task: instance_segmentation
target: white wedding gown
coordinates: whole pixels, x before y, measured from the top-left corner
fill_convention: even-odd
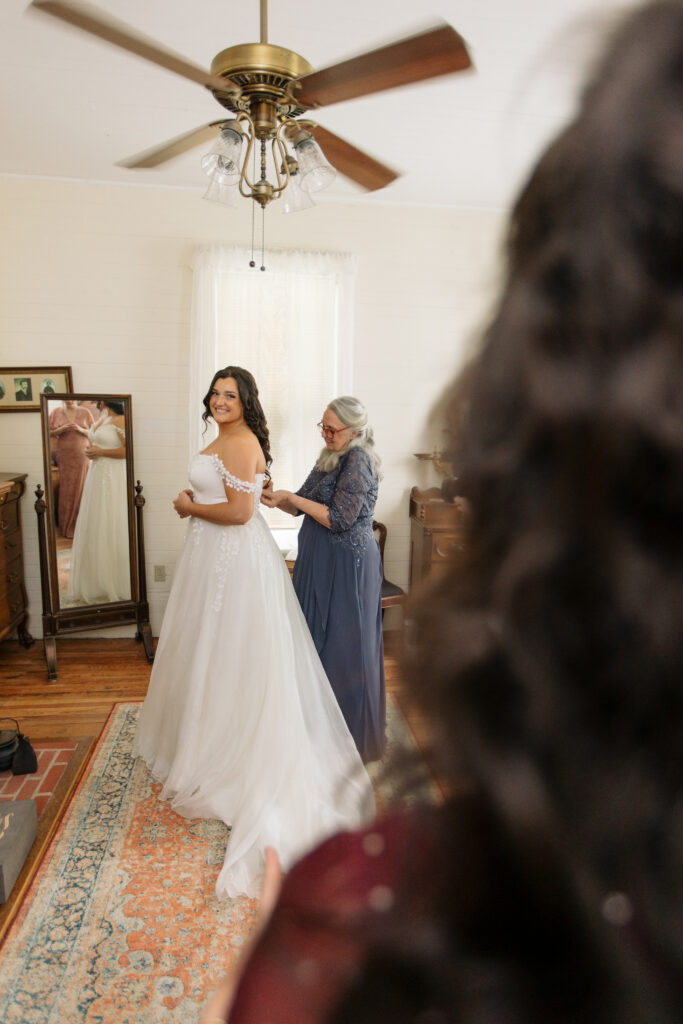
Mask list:
[[[318,657],[292,585],[285,562],[258,508],[264,477],[259,474],[253,484],[235,479],[216,455],[199,454],[191,461],[190,480],[197,503],[210,504],[226,501],[224,485],[254,494],[254,513],[245,525],[219,525],[192,518],[176,570],[159,640],[148,693],[140,717],[134,748],[163,786],[160,798],[169,800],[173,809],[186,818],[219,818],[231,827],[225,860],[215,887],[219,896],[259,895],[266,845],[274,846],[285,869],[329,834],[371,822],[375,812],[372,787]]]
[[[131,599],[127,476],[126,459],[101,456],[92,460],[86,477],[74,532],[66,600],[70,604],[106,603]],[[109,421],[90,429],[88,434],[91,443],[106,449],[120,448],[125,438],[124,431]]]

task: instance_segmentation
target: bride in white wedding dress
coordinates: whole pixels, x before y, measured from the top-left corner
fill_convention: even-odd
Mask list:
[[[219,818],[231,827],[225,862],[215,885],[219,896],[259,895],[266,846],[275,847],[284,869],[328,835],[369,822],[375,814],[372,787],[318,657],[281,553],[257,507],[270,458],[267,428],[253,376],[239,367],[227,367],[216,374],[203,404],[218,426],[218,437],[190,463],[191,490],[181,492],[173,504],[181,518],[191,517],[186,543],[178,562],[160,636],[148,693],[140,715],[134,748],[163,786],[160,796],[185,818]]]
[[[91,461],[84,485],[74,532],[66,597],[67,605],[115,602],[131,599],[127,475],[124,404],[120,401],[103,402],[103,416],[88,432],[89,444],[84,453]]]

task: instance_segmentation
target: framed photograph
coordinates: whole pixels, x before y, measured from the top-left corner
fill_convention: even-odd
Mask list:
[[[72,367],[19,367],[17,368],[0,368],[0,412],[33,412],[40,411],[40,398],[42,394],[68,393],[73,392]]]

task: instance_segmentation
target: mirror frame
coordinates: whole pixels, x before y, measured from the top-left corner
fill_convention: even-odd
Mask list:
[[[148,662],[153,662],[154,652],[146,590],[142,509],[145,503],[140,482],[134,485],[132,397],[128,395],[105,393],[59,393],[41,396],[41,427],[45,481],[45,492],[37,485],[35,507],[38,517],[38,527],[43,607],[43,637],[49,679],[56,679],[56,636],[91,629],[111,627],[136,622],[138,627],[135,639],[142,642]],[[61,606],[58,581],[55,495],[52,485],[51,444],[49,424],[50,403],[66,401],[104,401],[115,400],[124,404],[129,548],[130,600],[66,607]]]

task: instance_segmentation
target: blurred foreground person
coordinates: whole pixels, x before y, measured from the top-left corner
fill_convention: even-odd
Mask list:
[[[453,797],[438,809],[413,808],[377,823],[365,832],[336,836],[291,869],[269,922],[243,972],[231,1010],[211,1007],[240,1024],[680,1024],[683,997],[683,424],[683,2],[662,0],[630,16],[612,42],[574,121],[544,155],[513,210],[504,290],[472,375],[456,468],[469,507],[463,556],[416,610],[412,698],[432,728],[435,765],[453,785]]]

